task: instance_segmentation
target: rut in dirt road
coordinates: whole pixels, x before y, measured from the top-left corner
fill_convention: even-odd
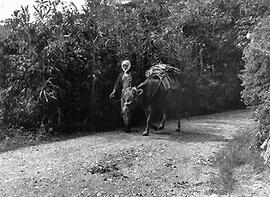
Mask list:
[[[48,144],[30,147],[0,154],[0,196],[115,196],[210,196],[213,192],[210,183],[211,176],[217,173],[217,169],[211,167],[215,154],[227,143],[231,140],[238,131],[254,124],[249,118],[249,111],[245,110],[235,111],[192,118],[191,121],[182,121],[182,132],[175,132],[175,121],[168,122],[164,131],[153,132],[147,137],[142,136],[140,132],[126,134],[118,131],[99,133],[80,138]]]

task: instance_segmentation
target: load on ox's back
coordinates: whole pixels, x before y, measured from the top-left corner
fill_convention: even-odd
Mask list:
[[[150,128],[156,130],[160,130],[164,128],[167,114],[168,107],[176,102],[180,104],[175,104],[177,113],[177,131],[180,131],[181,126],[180,125],[181,97],[181,93],[182,93],[179,80],[181,72],[180,69],[164,64],[153,65],[145,74],[146,76],[146,80],[137,86],[128,88],[124,91],[123,95],[124,104],[122,108],[122,112],[126,131],[129,132],[130,130],[130,125],[131,113],[134,108],[138,105],[142,106],[145,112],[146,116],[146,127],[143,133],[145,136],[149,135]],[[162,119],[159,126],[154,125],[152,122],[153,114],[154,110],[160,110],[162,114]]]

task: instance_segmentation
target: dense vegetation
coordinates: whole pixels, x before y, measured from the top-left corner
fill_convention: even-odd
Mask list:
[[[182,70],[182,85],[184,96],[183,102],[186,111],[192,114],[200,114],[242,107],[240,99],[241,81],[238,76],[244,65],[242,58],[243,49],[249,41],[246,37],[247,33],[253,29],[259,19],[266,15],[267,9],[264,4],[257,0],[214,0],[210,1],[198,0],[179,1],[171,0],[143,1],[123,5],[114,3],[110,1],[87,0],[83,9],[80,13],[74,5],[65,5],[60,1],[48,1],[36,0],[35,20],[31,20],[27,7],[15,12],[12,18],[8,19],[5,24],[11,31],[9,36],[1,40],[0,50],[1,72],[3,81],[1,93],[1,122],[7,129],[4,135],[9,135],[14,129],[25,130],[35,133],[41,130],[47,133],[67,131],[66,129],[78,125],[94,129],[111,128],[121,124],[121,120],[119,110],[108,97],[114,82],[120,70],[119,64],[124,59],[130,59],[136,75],[135,82],[137,84],[144,80],[144,73],[150,66],[161,62],[170,64]],[[249,53],[247,49],[245,54]]]
[[[0,40],[1,40],[8,36],[9,33],[8,28],[7,30],[4,26],[0,25]]]
[[[270,96],[269,92],[270,90],[270,40],[270,17],[268,16],[261,19],[249,36],[251,41],[244,51],[245,68],[241,76],[243,83],[244,89],[242,95],[246,104],[250,106],[254,109],[254,117],[258,120],[260,125],[258,137],[261,143],[267,138],[269,138],[270,120],[270,102],[269,104]]]

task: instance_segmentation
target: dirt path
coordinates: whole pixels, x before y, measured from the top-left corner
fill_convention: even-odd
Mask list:
[[[182,133],[174,132],[176,124],[174,121],[167,123],[165,131],[153,132],[147,137],[142,136],[141,132],[127,133],[116,131],[96,134],[85,137],[27,148],[0,154],[0,196],[97,196],[110,196],[114,197],[141,196],[213,196],[210,181],[211,175],[218,172],[208,164],[212,162],[211,158],[242,128],[250,126],[253,122],[249,118],[249,111],[235,111],[192,118],[191,121],[182,121]]]

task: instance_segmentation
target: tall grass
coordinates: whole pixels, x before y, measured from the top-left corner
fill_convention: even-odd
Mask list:
[[[255,135],[257,131],[253,128],[254,129],[249,129],[241,130],[237,136],[225,146],[222,150],[216,157],[214,166],[218,168],[219,172],[218,174],[212,177],[211,183],[215,193],[224,194],[230,194],[234,191],[239,179],[235,174],[236,170],[247,165],[253,169],[253,173],[258,173],[264,171],[266,168],[263,163],[263,159],[260,157],[260,153],[256,145],[256,141],[253,139],[256,139]]]

